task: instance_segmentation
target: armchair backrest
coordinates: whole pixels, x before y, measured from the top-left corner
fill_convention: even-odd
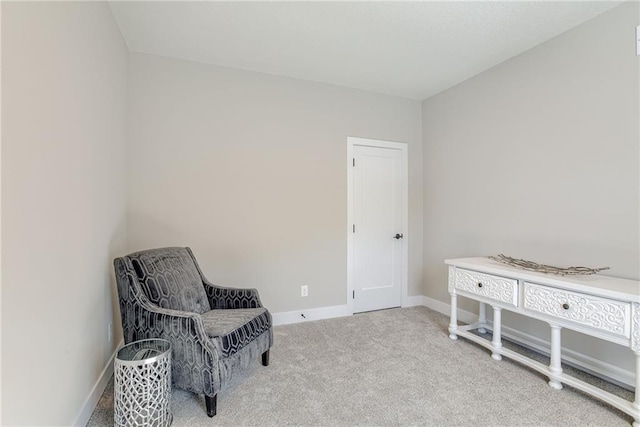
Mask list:
[[[210,305],[204,287],[203,282],[190,250],[179,247],[164,248],[147,250],[130,254],[124,257],[129,262],[125,262],[132,270],[132,274],[138,281],[142,290],[151,302],[160,307],[188,312],[203,313],[210,310]]]

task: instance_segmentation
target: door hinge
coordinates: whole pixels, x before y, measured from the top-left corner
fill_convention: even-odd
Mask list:
[[[352,299],[355,299],[355,291],[353,291],[352,295]]]
[[[355,233],[355,224],[353,224],[353,233]]]
[[[353,167],[355,167],[355,158],[353,158]]]

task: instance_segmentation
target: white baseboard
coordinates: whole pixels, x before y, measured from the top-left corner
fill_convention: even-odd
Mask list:
[[[85,401],[77,417],[73,424],[75,426],[86,426],[102,395],[107,386],[109,381],[113,374],[114,370],[114,360],[116,352],[124,345],[124,341],[121,340],[114,351],[95,384]]]
[[[311,309],[277,313],[272,313],[273,322],[275,326],[298,323],[308,321],[350,316],[353,314],[350,310],[348,305],[344,305],[315,308]],[[409,296],[405,298],[402,303],[402,307],[423,306],[425,297],[421,295],[416,296]]]
[[[424,305],[423,302],[423,298],[422,294],[417,296],[408,296],[403,300],[402,305],[403,308],[406,307],[420,306]]]
[[[450,316],[451,312],[451,308],[450,304],[444,303],[438,300],[423,296],[423,303],[422,305],[433,310],[446,315]],[[459,321],[469,324],[474,323],[477,319],[477,315],[467,311],[458,308],[457,313],[457,317]]]
[[[600,378],[631,390],[635,387],[635,373],[562,346],[562,362]],[[529,349],[548,356],[550,355],[550,343],[535,336],[503,325],[502,328],[502,336],[510,341]],[[433,310],[449,316],[451,305],[425,296],[423,296],[423,305]],[[458,309],[458,319],[462,322],[469,324],[477,321],[477,315],[464,310]],[[492,329],[492,325],[490,321],[488,323],[488,329]]]
[[[273,322],[275,326],[297,323],[308,321],[350,316],[352,315],[348,305],[343,305],[299,310],[287,312],[275,313],[272,314]]]

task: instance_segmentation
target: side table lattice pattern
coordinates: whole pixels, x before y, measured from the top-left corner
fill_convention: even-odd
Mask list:
[[[164,427],[171,425],[172,417],[170,408],[171,396],[171,357],[170,342],[159,339],[147,339],[133,342],[123,347],[117,352],[114,364],[114,424],[118,426],[135,427],[141,426]]]

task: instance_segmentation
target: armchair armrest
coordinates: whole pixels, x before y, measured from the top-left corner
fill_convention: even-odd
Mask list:
[[[179,388],[208,395],[215,394],[214,390],[220,390],[219,359],[221,351],[216,341],[209,338],[206,333],[200,314],[163,308],[155,305],[142,296],[142,301],[132,307],[131,311],[123,317],[128,325],[122,325],[125,332],[125,342],[150,338],[161,338],[171,342],[172,358],[172,381]],[[192,373],[194,369],[210,374],[210,381],[194,383]]]
[[[211,308],[212,309],[227,309],[250,308],[260,308],[262,306],[257,289],[251,288],[238,288],[220,287],[209,282],[205,279],[203,282],[205,289]]]

